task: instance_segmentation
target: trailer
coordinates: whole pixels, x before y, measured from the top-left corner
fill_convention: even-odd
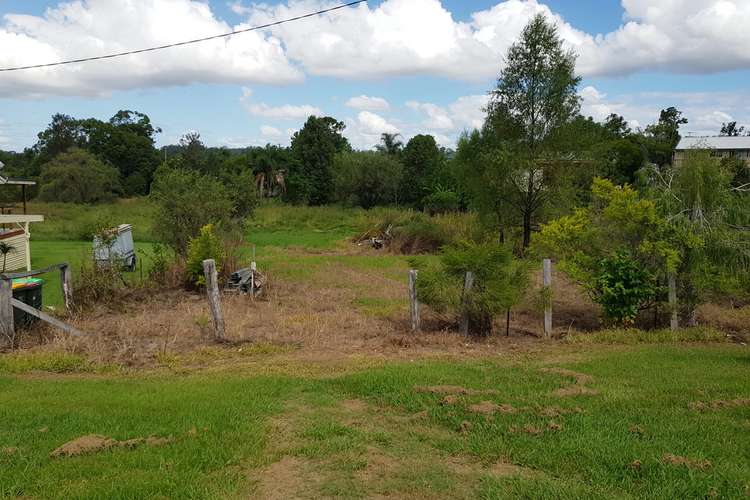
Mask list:
[[[122,224],[117,227],[107,231],[102,235],[96,235],[93,240],[94,256],[96,263],[99,268],[108,268],[114,265],[131,272],[135,271],[137,260],[132,233],[132,225],[128,224]]]

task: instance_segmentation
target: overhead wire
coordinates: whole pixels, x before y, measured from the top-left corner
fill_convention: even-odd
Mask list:
[[[300,20],[321,15],[367,2],[367,0],[355,0],[344,4],[321,10],[265,24],[242,29],[226,33],[199,38],[152,47],[96,56],[46,63],[4,68],[0,68],[0,72],[8,72],[50,67],[81,63],[99,60],[108,59],[143,53],[156,51],[176,47],[199,43],[216,39],[231,37],[238,34],[265,29]]]

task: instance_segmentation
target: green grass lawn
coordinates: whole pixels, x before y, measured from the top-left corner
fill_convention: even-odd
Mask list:
[[[574,382],[567,376],[541,371],[537,360],[392,363],[339,375],[291,375],[298,370],[292,365],[288,375],[261,375],[242,369],[187,375],[158,375],[139,377],[112,375],[31,376],[7,372],[18,363],[0,364],[0,416],[0,452],[0,496],[32,498],[210,498],[261,495],[276,462],[297,464],[293,477],[270,477],[271,482],[288,482],[296,495],[313,498],[323,496],[355,498],[372,496],[482,498],[659,498],[744,498],[750,485],[750,405],[699,411],[690,408],[690,402],[750,398],[750,355],[745,347],[657,345],[591,350],[580,362],[564,366],[593,377],[586,385],[599,394],[560,398],[551,393]],[[173,438],[166,446],[110,450],[78,457],[50,459],[49,452],[69,440],[86,434],[101,434],[121,440],[152,435]],[[460,396],[449,404],[441,404],[442,395],[414,391],[415,386],[454,385],[490,393]],[[469,411],[469,405],[486,400],[514,406],[519,412],[482,415]],[[664,463],[665,453],[711,463],[703,468]],[[492,466],[500,462],[521,466],[524,473],[494,474]],[[557,407],[562,416],[541,416],[539,408]],[[75,371],[76,363],[64,363],[56,367]]]

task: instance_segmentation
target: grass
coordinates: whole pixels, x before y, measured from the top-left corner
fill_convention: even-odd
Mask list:
[[[265,376],[234,370],[187,376],[164,375],[134,378],[115,376],[60,378],[13,376],[0,367],[0,414],[5,432],[0,435],[0,448],[16,448],[0,456],[0,495],[39,498],[207,498],[261,495],[268,479],[304,497],[335,496],[354,498],[375,495],[471,498],[605,498],[618,497],[663,498],[743,497],[750,487],[750,460],[745,452],[750,446],[750,407],[736,407],[700,412],[690,409],[690,402],[750,396],[750,358],[746,349],[733,345],[697,347],[646,344],[612,351],[594,350],[567,367],[594,377],[588,384],[601,394],[560,399],[551,392],[574,382],[567,376],[541,372],[539,360],[392,363],[331,377],[308,376],[290,375]],[[48,453],[70,439],[93,432],[121,439],[152,435],[173,437],[167,446],[108,451],[80,457],[51,459]],[[451,404],[441,404],[442,395],[416,392],[413,387],[448,384],[497,393],[462,396]],[[468,411],[469,404],[484,400],[509,404],[525,412],[484,416]],[[665,453],[711,462],[705,470],[664,462]],[[508,461],[534,473],[505,475],[492,473],[491,465]],[[292,457],[297,468],[288,475],[264,476],[285,457]],[[542,417],[537,409],[551,406],[579,411],[555,417]],[[545,429],[539,436],[516,430],[528,426]],[[551,419],[562,427],[558,431],[546,430]]]
[[[695,327],[673,331],[665,329],[646,331],[638,329],[614,329],[583,333],[575,333],[565,337],[565,341],[574,344],[636,344],[686,342],[722,342],[729,341],[726,334],[713,328]]]

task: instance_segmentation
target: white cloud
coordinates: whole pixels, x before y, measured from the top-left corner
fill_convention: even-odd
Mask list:
[[[478,129],[482,127],[485,116],[485,109],[490,97],[486,95],[472,95],[460,97],[452,103],[445,107],[430,103],[423,103],[412,101],[406,103],[407,107],[424,114],[427,118],[421,123],[422,128],[432,132],[439,131],[445,133],[452,132],[456,133],[465,130]]]
[[[385,133],[400,134],[401,131],[399,127],[389,122],[381,116],[375,113],[368,111],[361,111],[355,119],[350,118],[345,120],[346,127],[344,134],[355,148],[364,149],[370,149],[375,145],[380,142],[381,134]]]
[[[656,3],[651,0],[622,0],[626,20],[617,30],[603,35],[586,33],[573,27],[548,7],[535,0],[504,0],[486,10],[474,12],[468,22],[456,21],[440,0],[386,0],[374,8],[364,5],[307,20],[303,23],[291,23],[273,29],[285,44],[287,57],[300,62],[311,74],[352,78],[367,78],[398,74],[430,74],[462,79],[483,79],[497,75],[501,59],[533,14],[542,13],[555,22],[565,43],[580,55],[578,69],[585,76],[617,75],[649,70],[695,73],[750,68],[750,52],[746,49],[750,41],[750,3],[746,0],[666,0]],[[334,4],[325,0],[301,0],[273,6],[263,4],[244,8],[253,24],[298,15]]]
[[[245,24],[231,26],[216,17],[207,3],[193,0],[154,0],[146,2],[123,2],[119,0],[89,0],[63,3],[46,10],[43,16],[6,14],[0,24],[0,67],[29,65],[137,49],[223,33],[249,26]],[[211,83],[246,83],[285,84],[303,81],[303,74],[290,63],[279,40],[271,34],[250,32],[235,36],[187,46],[100,61],[6,73],[0,80],[0,97],[14,97],[52,95],[101,95],[116,90],[159,86],[182,85],[194,82]]]
[[[270,138],[278,138],[283,136],[283,132],[275,127],[267,125],[263,125],[260,129],[262,136]]]
[[[611,113],[622,115],[633,128],[644,127],[658,120],[660,110],[670,106],[678,108],[688,120],[688,124],[681,126],[682,134],[707,135],[717,135],[723,122],[737,121],[741,124],[750,123],[750,107],[746,104],[750,98],[750,92],[669,92],[642,92],[611,97],[601,92],[594,87],[589,86],[581,90],[582,104],[582,114],[593,117],[596,121],[602,121]]]
[[[194,45],[100,61],[4,74],[0,82],[0,97],[59,95],[100,95],[116,90],[195,83],[282,84],[303,82],[303,69],[312,74],[355,79],[381,78],[391,75],[427,75],[482,81],[497,75],[504,54],[533,14],[542,13],[555,21],[566,44],[579,54],[578,71],[585,76],[620,75],[643,71],[670,71],[680,73],[703,73],[750,68],[750,0],[622,0],[625,17],[621,27],[607,34],[589,34],[575,28],[538,0],[502,0],[486,10],[473,12],[467,21],[457,21],[440,0],[385,0],[374,7],[364,4],[292,23]],[[136,49],[221,33],[304,14],[339,4],[331,0],[292,0],[278,5],[229,3],[232,12],[246,17],[246,23],[233,26],[218,18],[208,2],[197,0],[152,0],[132,3],[118,0],[90,0],[59,3],[40,16],[6,14],[0,24],[0,67],[26,65]],[[388,109],[372,105],[355,109],[382,111]]]
[[[379,111],[386,111],[390,109],[390,105],[386,99],[378,97],[372,97],[365,95],[360,95],[349,99],[346,103],[348,107],[360,110]]]
[[[253,91],[245,86],[240,100],[247,111],[252,115],[266,118],[281,119],[305,119],[311,115],[315,115],[319,116],[324,114],[321,109],[311,105],[289,105],[273,106],[263,103],[256,103],[251,101]]]

